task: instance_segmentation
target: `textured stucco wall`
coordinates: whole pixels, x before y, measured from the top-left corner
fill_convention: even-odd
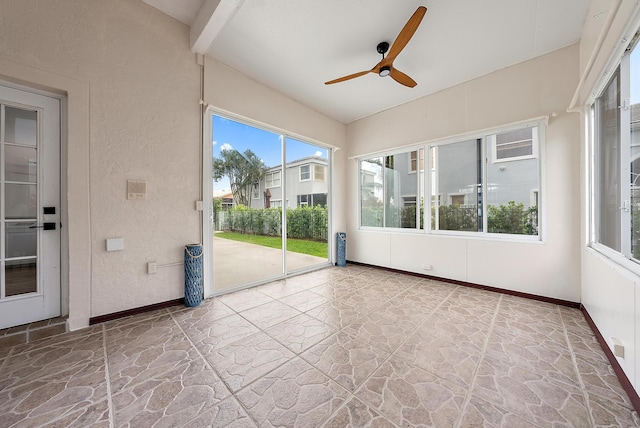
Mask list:
[[[90,288],[90,317],[182,297],[182,268],[178,266],[162,268],[154,275],[146,275],[146,261],[155,261],[163,265],[181,261],[183,244],[200,241],[200,214],[193,209],[200,192],[200,69],[189,49],[189,28],[138,0],[87,1],[83,0],[3,0],[0,4],[0,56],[23,65],[87,83],[89,88],[89,116],[89,135],[89,159],[77,159],[69,155],[68,173],[89,167],[90,237],[91,266],[90,283],[70,284],[72,314],[74,287]],[[126,179],[146,179],[148,192],[147,201],[127,201],[126,196]],[[125,241],[125,251],[112,253],[105,252],[105,238],[122,237]],[[85,249],[70,242],[70,266],[77,259],[83,259]],[[69,122],[77,121],[79,115],[70,110]],[[73,319],[74,326],[80,326],[86,321]]]

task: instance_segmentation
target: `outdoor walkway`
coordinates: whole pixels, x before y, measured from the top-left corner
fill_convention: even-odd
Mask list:
[[[214,237],[213,244],[213,274],[215,291],[233,288],[242,285],[278,277],[282,274],[282,250],[221,238]],[[328,259],[287,251],[287,271],[290,272],[314,266],[322,265],[327,263]]]

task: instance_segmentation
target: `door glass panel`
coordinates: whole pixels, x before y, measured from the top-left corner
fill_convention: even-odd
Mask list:
[[[5,177],[6,181],[12,181],[30,183],[35,183],[37,180],[37,164],[36,160],[37,153],[35,148],[19,146],[7,145],[5,147]]]
[[[6,183],[5,186],[5,219],[35,219],[37,216],[37,185],[13,184]]]
[[[5,106],[5,142],[33,146],[35,147],[37,143],[37,112]]]
[[[6,289],[6,297],[9,297],[29,293],[33,293],[37,291],[37,274],[36,259],[27,259],[29,260],[7,261],[5,269]]]
[[[328,184],[329,171],[328,150],[314,145],[291,138],[286,138],[286,190],[288,203],[286,208],[287,222],[287,242],[286,261],[287,271],[291,272],[327,263],[329,254],[328,249]]]
[[[435,177],[436,181],[435,192],[438,196],[437,205],[437,213],[432,211],[432,228],[439,230],[472,231],[482,231],[482,219],[480,210],[481,202],[481,194],[478,184],[480,180],[479,150],[480,140],[470,140],[461,142],[439,146],[435,154]],[[439,219],[436,225],[435,218]]]
[[[212,158],[213,190],[213,282],[214,290],[219,291],[283,276],[282,225],[282,211],[290,202],[283,193],[282,166],[282,140],[280,135],[248,125],[214,115],[212,119],[213,139]]]
[[[36,256],[37,246],[37,229],[32,227],[36,223],[28,222],[7,222],[5,228],[5,250],[6,258],[11,258],[32,256]]]

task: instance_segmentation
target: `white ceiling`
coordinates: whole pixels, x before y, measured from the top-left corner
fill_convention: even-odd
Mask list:
[[[180,0],[142,0],[191,27],[191,46],[194,51],[207,54],[294,99],[344,123],[350,122],[577,42],[585,19],[590,0],[322,0]],[[390,78],[382,78],[372,73],[359,78],[328,86],[324,82],[341,76],[371,69],[382,58],[376,51],[376,45],[382,41],[392,42],[411,15],[421,4],[429,9],[413,38],[393,63],[395,67],[412,77],[419,84],[414,88],[404,87]]]

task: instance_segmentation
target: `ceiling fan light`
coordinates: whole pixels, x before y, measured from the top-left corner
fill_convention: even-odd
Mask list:
[[[385,77],[389,75],[391,70],[391,67],[389,66],[384,66],[380,69],[379,74],[380,77]]]

